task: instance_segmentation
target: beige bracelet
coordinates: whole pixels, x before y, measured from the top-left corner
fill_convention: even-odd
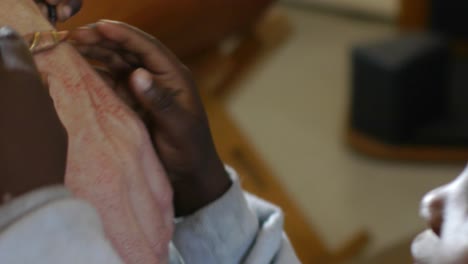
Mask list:
[[[61,31],[51,30],[53,31],[48,31],[36,32],[28,34],[23,37],[28,45],[29,45],[29,49],[32,54],[36,54],[44,51],[49,50],[55,47],[68,39],[69,33],[68,31]]]

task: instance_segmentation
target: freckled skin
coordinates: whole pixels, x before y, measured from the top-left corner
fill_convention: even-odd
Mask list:
[[[35,56],[40,71],[49,74],[49,85],[51,95],[60,118],[67,130],[69,139],[67,169],[65,184],[75,195],[92,203],[99,211],[107,235],[122,258],[127,263],[166,263],[168,255],[167,247],[172,235],[173,226],[172,191],[163,169],[152,147],[151,141],[144,126],[136,117],[113,93],[91,68],[70,46],[63,44],[53,50]],[[0,24],[13,26],[20,34],[50,30],[51,26],[45,20],[32,0],[1,0],[0,5]]]
[[[57,104],[58,113],[69,134],[69,154],[66,184],[76,195],[89,201],[97,207],[101,214],[107,233],[120,253],[128,263],[164,263],[167,258],[167,245],[171,238],[172,230],[172,193],[161,165],[152,148],[152,144],[144,126],[136,117],[95,74],[85,61],[73,52],[70,47],[62,46],[51,54],[45,53],[36,58],[40,68],[47,68],[51,73],[50,93]],[[55,61],[63,59],[68,64],[67,68]]]

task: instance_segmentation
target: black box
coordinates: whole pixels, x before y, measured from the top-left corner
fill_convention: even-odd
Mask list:
[[[430,0],[430,13],[429,17],[430,21],[430,27],[432,31],[446,36],[452,38],[460,38],[464,39],[468,38],[468,1],[464,0]]]
[[[356,47],[352,54],[353,73],[352,88],[351,122],[352,128],[366,135],[390,144],[406,144],[412,142],[419,128],[436,120],[445,114],[447,107],[447,88],[449,84],[450,60],[450,52],[445,40],[432,35],[420,34],[403,36],[393,40]]]

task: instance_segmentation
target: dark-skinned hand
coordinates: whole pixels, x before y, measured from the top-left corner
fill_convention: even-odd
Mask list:
[[[56,112],[53,102],[43,81],[37,70],[30,52],[21,37],[10,28],[4,26],[0,31],[0,157],[0,195],[10,194],[14,196],[19,195],[37,188],[53,184],[63,183],[65,173],[67,152],[67,134]]]
[[[126,24],[112,21],[101,21],[95,24],[78,29],[72,33],[70,38],[82,55],[91,60],[99,62],[107,71],[102,76],[115,90],[141,117],[145,123],[153,140],[154,146],[170,178],[174,192],[174,203],[176,215],[181,216],[190,214],[219,198],[229,189],[231,182],[217,153],[211,135],[207,117],[189,70],[166,48],[159,41],[145,33]]]

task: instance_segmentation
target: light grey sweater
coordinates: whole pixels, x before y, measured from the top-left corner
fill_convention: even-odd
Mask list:
[[[0,208],[0,263],[19,264],[31,263],[40,264],[78,263],[95,264],[109,263],[114,264],[123,263],[106,238],[97,212],[86,202],[76,199],[61,185],[38,190],[13,200]],[[170,253],[170,264],[197,263],[209,264],[230,263],[282,263],[289,264],[300,263],[289,241],[283,231],[284,216],[280,209],[254,196],[243,192],[234,171],[227,169],[234,183],[229,191],[218,200],[188,217],[176,220],[176,227]]]

